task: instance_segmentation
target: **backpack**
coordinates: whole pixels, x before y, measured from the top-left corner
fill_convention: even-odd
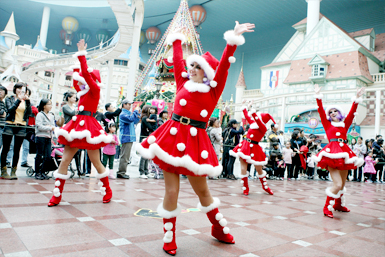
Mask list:
[[[228,127],[222,132],[222,136],[224,140],[224,145],[226,146],[230,146],[228,145],[234,146],[234,137],[232,138],[230,138],[231,130],[232,129]]]

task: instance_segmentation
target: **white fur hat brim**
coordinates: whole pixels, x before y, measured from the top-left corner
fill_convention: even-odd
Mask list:
[[[186,59],[187,68],[190,68],[193,63],[195,62],[199,64],[204,71],[206,73],[207,77],[210,81],[214,79],[215,75],[215,71],[214,70],[209,64],[202,56],[197,55],[193,54],[195,55],[191,55]]]
[[[343,110],[340,106],[336,105],[331,105],[327,107],[325,111],[326,115],[328,119],[330,118],[329,113],[330,110],[334,109],[338,110],[341,114],[342,116],[346,116]]]

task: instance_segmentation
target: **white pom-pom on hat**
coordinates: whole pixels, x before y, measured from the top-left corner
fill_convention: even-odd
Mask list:
[[[178,143],[177,145],[177,149],[182,152],[183,151],[184,151],[186,147],[184,143]]]
[[[90,73],[94,72],[93,71],[93,68],[90,67],[86,70]]]
[[[191,127],[190,130],[191,137],[192,136],[196,136],[197,134],[197,129],[195,127]]]
[[[229,62],[231,63],[235,63],[236,59],[234,56],[230,56],[228,59]]]
[[[181,76],[184,78],[187,78],[188,75],[187,72],[182,72]]]
[[[173,57],[171,56],[170,55],[167,59],[167,60],[169,63],[173,63]]]
[[[211,81],[210,82],[210,86],[214,88],[217,86],[217,82],[213,80]]]
[[[147,141],[149,144],[153,144],[156,140],[155,136],[149,136],[147,140]]]
[[[177,128],[173,127],[170,129],[170,134],[172,135],[176,135],[177,133]]]
[[[201,153],[201,157],[204,159],[207,159],[208,157],[208,152],[205,150],[204,149]]]

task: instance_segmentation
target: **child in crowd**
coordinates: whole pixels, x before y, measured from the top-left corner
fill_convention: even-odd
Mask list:
[[[367,176],[366,174],[376,174],[376,171],[374,165],[378,163],[378,160],[373,160],[373,151],[369,151],[367,156],[365,158],[364,175],[365,173],[365,182],[369,182],[367,183],[373,182],[369,179],[368,178],[370,175]]]
[[[113,139],[114,140],[109,144],[103,148],[103,158],[102,163],[106,168],[107,164],[108,161],[109,165],[109,170],[110,168],[109,177],[112,178],[116,178],[115,173],[114,175],[113,168],[114,158],[116,151],[116,145],[119,145],[118,137],[115,133],[116,129],[116,124],[112,121],[110,121],[107,126],[106,131],[109,135],[112,135]]]
[[[283,158],[282,154],[278,154],[276,158],[275,174],[276,178],[276,179],[283,180],[284,178],[284,174],[286,166],[284,161]]]
[[[152,124],[153,130],[154,132],[158,127],[157,120],[158,122],[157,116],[158,110],[156,106],[151,106],[150,109],[150,116],[151,117],[147,118],[147,122],[150,122],[151,126]]]
[[[312,179],[314,178],[314,174],[315,164],[314,159],[312,157],[316,154],[313,152],[311,152],[309,156],[308,154],[307,162],[308,166],[307,164],[307,173],[308,179]]]
[[[292,162],[292,158],[294,155],[293,150],[291,148],[291,144],[288,140],[285,145],[285,148],[282,149],[283,159],[287,168],[287,172],[288,176],[287,175],[287,180],[291,180],[290,175],[289,177],[289,172],[291,168]]]

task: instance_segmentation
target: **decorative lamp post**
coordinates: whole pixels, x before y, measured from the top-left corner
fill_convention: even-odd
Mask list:
[[[159,81],[155,83],[156,89],[156,99],[159,99],[160,95],[160,91],[163,85],[163,83]]]

